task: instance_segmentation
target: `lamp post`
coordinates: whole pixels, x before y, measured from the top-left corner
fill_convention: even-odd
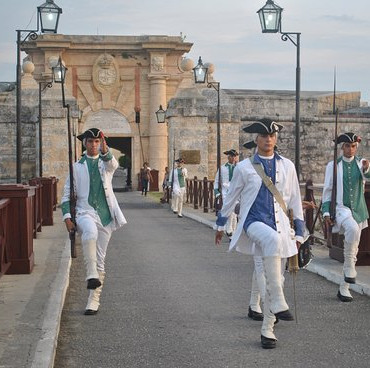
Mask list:
[[[283,41],[290,40],[296,47],[296,99],[295,138],[296,139],[295,146],[295,164],[298,180],[300,176],[300,77],[301,73],[300,62],[300,37],[301,33],[297,32],[283,32],[281,28],[281,15],[283,10],[284,9],[275,4],[273,0],[267,0],[266,5],[257,11],[261,23],[262,33],[280,33]],[[291,36],[297,37],[295,39]]]
[[[17,34],[17,54],[16,77],[16,179],[17,183],[21,183],[22,178],[21,177],[22,172],[21,169],[21,158],[22,150],[21,113],[22,106],[21,95],[21,47],[27,39],[36,40],[38,37],[37,31],[38,32],[41,24],[41,32],[43,33],[47,32],[56,33],[61,12],[62,14],[62,9],[57,6],[52,0],[47,0],[46,2],[37,8],[37,30],[16,30]]]
[[[51,88],[52,86],[52,81],[41,81],[43,82],[39,82],[39,96],[38,94],[39,100],[39,150],[39,177],[42,177],[43,173],[42,168],[43,163],[42,154],[42,92],[47,88]]]
[[[199,57],[198,64],[193,68],[195,83],[200,84],[207,83],[207,88],[214,88],[217,92],[217,168],[219,175],[219,183],[221,183],[220,177],[221,171],[220,172],[221,160],[221,147],[220,124],[220,82],[210,82],[208,79],[208,69],[203,63],[201,57]]]

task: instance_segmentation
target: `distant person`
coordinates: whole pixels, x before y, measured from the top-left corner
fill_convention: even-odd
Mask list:
[[[225,155],[227,155],[227,162],[220,167],[221,171],[217,170],[214,182],[214,192],[216,198],[221,196],[223,201],[225,200],[237,161],[238,153],[235,149],[231,149],[224,152]],[[234,210],[230,215],[226,224],[225,229],[227,236],[231,237],[236,228],[237,222],[237,215]]]
[[[361,140],[355,133],[349,132],[338,136],[337,143],[342,143],[341,148],[343,152],[342,156],[337,160],[337,184],[336,207],[336,217],[334,223],[331,221],[329,212],[331,201],[331,197],[333,182],[333,161],[329,162],[326,168],[322,202],[323,202],[322,209],[323,215],[328,228],[333,226],[332,231],[344,234],[344,253],[343,274],[344,278],[339,287],[337,295],[338,299],[343,302],[351,302],[353,298],[349,290],[350,284],[356,283],[356,279],[357,273],[355,268],[359,244],[362,230],[368,226],[368,220],[369,216],[364,195],[364,181],[370,179],[369,161],[356,156],[358,146]]]
[[[86,146],[86,151],[80,160],[73,165],[74,183],[76,198],[76,215],[77,231],[81,235],[83,255],[86,271],[87,288],[89,292],[85,315],[93,315],[97,313],[100,303],[100,297],[105,276],[105,259],[108,245],[112,232],[125,224],[126,220],[120,209],[112,188],[112,178],[115,171],[118,167],[118,163],[107,146],[102,130],[92,128],[77,137]],[[64,187],[64,192],[61,202],[63,218],[69,233],[75,226],[71,220],[70,207],[70,181],[68,177]]]
[[[144,162],[143,167],[141,170],[141,179],[142,193],[140,194],[147,196],[147,192],[149,188],[149,185],[153,180],[151,173],[151,170],[149,166],[148,162]]]
[[[166,165],[165,169],[164,176],[162,184],[162,188],[163,194],[160,200],[161,203],[164,203],[166,200],[167,189],[169,185],[169,176],[170,174],[169,169]]]
[[[183,217],[182,213],[183,203],[185,197],[186,191],[186,179],[188,175],[187,169],[183,166],[185,162],[181,157],[175,161],[177,166],[171,172],[169,180],[169,184],[172,188],[172,207],[173,213],[177,214],[179,218]]]

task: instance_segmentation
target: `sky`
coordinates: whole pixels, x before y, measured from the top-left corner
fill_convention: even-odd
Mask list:
[[[258,89],[295,90],[296,68],[296,47],[289,41],[282,41],[279,34],[262,34],[257,11],[266,4],[266,0],[123,0],[55,0],[56,4],[63,9],[59,24],[58,33],[74,35],[153,35],[186,36],[185,40],[194,44],[190,53],[184,56],[194,59],[195,65],[200,55],[203,61],[215,64],[214,79],[219,81],[222,89]],[[282,27],[283,32],[301,32],[301,91],[332,91],[334,68],[336,68],[337,91],[361,91],[362,101],[370,101],[370,2],[366,0],[280,0],[275,3],[283,8]],[[36,29],[36,8],[45,0],[0,0],[0,81],[15,81],[16,45],[16,29]]]

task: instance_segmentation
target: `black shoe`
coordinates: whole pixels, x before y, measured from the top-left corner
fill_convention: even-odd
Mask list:
[[[291,314],[289,310],[288,310],[280,312],[276,313],[275,312],[275,317],[279,319],[279,320],[288,321],[293,321],[294,319],[293,315]]]
[[[175,214],[179,213],[177,211],[173,211],[174,215]]]
[[[98,312],[98,310],[94,310],[88,309],[86,311],[85,309],[84,315],[96,315]]]
[[[340,301],[345,302],[352,302],[353,300],[353,298],[351,297],[345,296],[341,294],[339,290],[338,291],[337,296]]]
[[[261,344],[263,349],[274,349],[276,346],[276,339],[268,338],[262,335],[261,336]]]
[[[178,217],[181,218],[184,216],[179,214],[178,213]]]
[[[226,232],[226,234],[228,237],[232,237],[233,233],[232,232],[230,233]]]
[[[356,282],[356,278],[352,278],[344,276],[344,281],[350,284],[355,284]]]
[[[249,305],[248,313],[248,317],[252,319],[252,320],[259,321],[263,321],[263,313],[260,313],[252,310],[250,306]]]
[[[92,278],[87,280],[87,289],[95,289],[101,286],[101,283],[99,279],[95,278]]]

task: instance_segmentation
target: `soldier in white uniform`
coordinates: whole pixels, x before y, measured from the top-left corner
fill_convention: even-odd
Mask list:
[[[76,196],[76,216],[77,230],[81,237],[83,254],[86,271],[86,278],[89,295],[87,305],[85,309],[85,315],[93,315],[97,313],[100,303],[100,297],[105,276],[105,258],[108,245],[112,232],[127,222],[121,211],[113,191],[112,184],[113,173],[118,167],[118,163],[111,153],[106,143],[103,133],[98,129],[92,128],[78,136],[86,148],[86,152],[80,160],[73,164],[74,184]],[[70,204],[70,181],[68,176],[65,184],[61,207],[62,207],[63,216],[68,232],[75,228],[75,224],[71,221]]]
[[[235,248],[239,252],[263,257],[263,270],[266,280],[266,290],[264,308],[264,315],[261,333],[261,344],[263,348],[268,349],[275,348],[277,340],[273,330],[276,317],[280,320],[290,321],[294,320],[284,296],[282,281],[283,266],[288,258],[297,254],[297,248],[302,241],[304,226],[300,189],[294,165],[290,160],[274,152],[278,133],[283,127],[270,119],[265,118],[244,128],[245,132],[257,134],[256,141],[258,148],[258,153],[251,158],[245,159],[236,166],[223,209],[219,212],[216,224],[218,228],[215,240],[216,245],[220,243],[228,216],[233,211],[235,202],[240,198],[240,213],[238,226],[232,238],[229,249]],[[287,208],[293,210],[295,230],[291,228],[289,219],[279,202],[266,187],[256,169],[258,165],[262,166],[265,175],[267,175],[280,193]]]
[[[368,226],[368,212],[364,196],[364,184],[366,179],[370,179],[369,161],[356,156],[357,149],[361,139],[355,133],[349,132],[338,136],[337,142],[342,144],[343,155],[337,160],[337,184],[336,207],[336,216],[334,224],[330,218],[329,212],[333,182],[333,161],[329,162],[326,169],[323,193],[323,202],[322,209],[323,215],[328,226],[333,226],[332,231],[344,234],[344,259],[343,270],[344,278],[340,285],[337,296],[341,302],[351,302],[353,298],[349,290],[350,284],[355,284],[357,273],[355,267],[360,239],[362,230]]]
[[[187,169],[183,166],[185,162],[181,157],[175,161],[177,167],[172,170],[169,179],[169,184],[172,188],[172,209],[173,213],[177,214],[180,219],[184,216],[182,214],[183,202],[185,198],[186,190],[186,179],[188,175]]]
[[[221,171],[220,175],[218,169],[214,181],[214,193],[216,198],[222,194],[222,200],[224,203],[230,183],[233,176],[233,172],[237,161],[238,153],[235,149],[231,149],[223,153],[227,156],[228,162],[220,167]],[[230,238],[235,230],[237,223],[237,215],[234,210],[229,217],[226,226],[226,233]],[[220,183],[220,179],[221,181],[221,186]]]

